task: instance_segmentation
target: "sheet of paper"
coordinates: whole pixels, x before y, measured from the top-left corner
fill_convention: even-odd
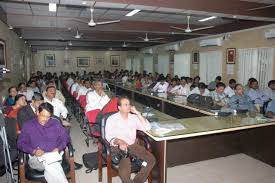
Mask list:
[[[60,161],[62,160],[62,156],[58,153],[60,152],[49,152],[44,154],[40,157],[38,157],[38,159],[40,162],[44,161],[48,164],[54,163],[55,162]]]

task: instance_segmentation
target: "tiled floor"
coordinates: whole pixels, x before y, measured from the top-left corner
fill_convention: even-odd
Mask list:
[[[171,168],[168,168],[168,183],[275,183],[275,168],[272,167],[260,161],[254,159],[246,155],[242,154],[238,154],[231,156],[209,160],[175,167]],[[84,140],[84,136],[81,131],[77,122],[73,119],[72,124],[71,135],[74,147],[76,149],[75,156],[75,161],[82,163],[82,155],[87,152],[95,152],[98,148],[90,142],[90,147],[87,147]],[[77,183],[98,183],[98,172],[94,171],[88,174],[85,173],[86,168],[84,167],[80,170],[76,171],[76,179]],[[107,183],[106,172],[106,167],[103,171],[103,183]],[[121,183],[120,179],[116,177],[112,179],[114,183]],[[5,177],[0,177],[0,183],[6,182]]]

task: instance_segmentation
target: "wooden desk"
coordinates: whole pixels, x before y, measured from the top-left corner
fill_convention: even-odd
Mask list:
[[[205,117],[190,118],[164,121],[161,123],[180,123],[186,127],[186,129],[162,135],[156,134],[152,131],[146,133],[150,138],[153,153],[157,160],[156,165],[153,170],[153,183],[167,183],[167,167],[171,167],[184,164],[226,156],[239,153],[244,153],[254,158],[262,161],[272,166],[275,166],[275,158],[274,154],[275,150],[275,145],[274,141],[275,137],[275,122],[269,122],[261,120],[256,120],[255,116],[241,115],[242,116],[220,117],[215,117],[211,116]]]
[[[138,90],[131,88],[124,87],[121,85],[110,83],[108,83],[112,91],[117,95],[125,95],[131,99],[140,103],[147,106],[150,106],[162,112],[179,119],[183,118],[198,117],[204,116],[215,115],[208,109],[204,109],[198,106],[192,105],[188,103],[187,104],[186,98],[179,102],[174,102],[177,101],[175,98],[167,97],[169,98],[163,98],[159,96],[164,95],[166,94],[164,94],[150,93],[150,92],[145,89],[146,90]]]

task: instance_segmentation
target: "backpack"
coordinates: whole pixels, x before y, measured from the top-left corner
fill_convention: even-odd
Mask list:
[[[83,162],[83,163],[87,169],[86,170],[85,172],[87,173],[91,173],[93,170],[97,170],[98,168],[98,152],[93,152],[91,153],[87,153],[83,154],[82,158]],[[103,158],[103,166],[106,166],[107,165],[105,161],[104,160]]]
[[[198,94],[192,94],[188,96],[187,99],[187,100],[189,103],[197,105],[201,107],[208,108],[212,109],[215,108],[214,103],[212,97],[208,96],[202,96]]]

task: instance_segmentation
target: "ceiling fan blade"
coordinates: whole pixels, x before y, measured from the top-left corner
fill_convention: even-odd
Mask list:
[[[202,30],[213,28],[215,26],[206,26],[208,27],[204,27],[193,29],[192,28],[192,32]]]
[[[140,37],[137,38],[144,40],[146,38]]]
[[[87,24],[89,22],[81,19],[74,18],[70,20],[74,21]]]
[[[149,41],[162,40],[166,38],[164,38],[150,38]]]
[[[171,26],[169,27],[175,29],[185,31],[185,29],[183,28],[178,27],[174,26]]]
[[[121,21],[119,20],[115,20],[111,21],[107,21],[101,22],[96,22],[97,25],[110,24],[114,23],[118,23]]]
[[[247,11],[252,11],[264,9],[268,8],[273,7],[275,6],[275,4],[271,4],[273,5],[268,5],[255,8],[248,9]]]

